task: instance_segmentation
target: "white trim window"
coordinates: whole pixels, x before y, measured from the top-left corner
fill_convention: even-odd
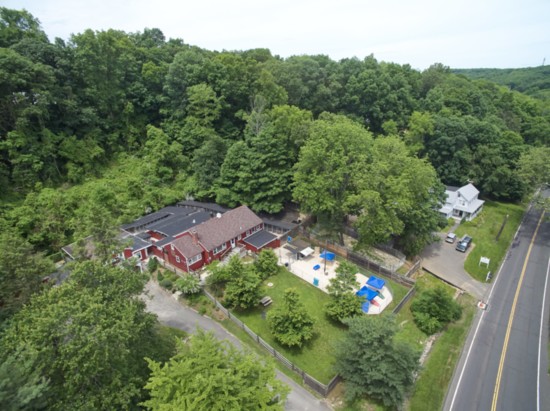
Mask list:
[[[215,255],[221,252],[227,248],[227,244],[225,243],[224,242],[221,246],[214,248],[213,253]]]
[[[181,263],[180,257],[177,255],[176,254],[175,259],[177,263]]]
[[[201,260],[202,260],[202,255],[200,254],[197,255],[189,259],[188,260],[188,266],[189,266]]]

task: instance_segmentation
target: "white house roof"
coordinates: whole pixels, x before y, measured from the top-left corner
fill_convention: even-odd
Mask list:
[[[458,193],[468,201],[472,201],[479,193],[479,192],[475,187],[475,186],[470,183],[458,189]]]

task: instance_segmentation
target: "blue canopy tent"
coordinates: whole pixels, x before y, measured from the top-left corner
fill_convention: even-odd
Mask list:
[[[371,302],[367,301],[362,304],[362,310],[364,313],[368,313],[370,307],[370,303]]]
[[[335,258],[335,253],[324,250],[319,256],[327,261],[333,261]]]
[[[375,289],[380,290],[385,286],[385,280],[382,279],[375,276],[372,276],[368,279],[367,284],[367,285]]]
[[[379,295],[378,291],[372,289],[367,287],[368,286],[363,286],[361,289],[356,292],[356,295],[360,297],[365,297],[367,301],[370,301]]]

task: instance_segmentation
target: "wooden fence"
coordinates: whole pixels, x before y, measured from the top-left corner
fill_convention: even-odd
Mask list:
[[[407,293],[404,297],[395,308],[394,308],[392,312],[393,314],[397,314],[410,299],[415,295],[416,291],[416,287],[412,287]]]
[[[301,376],[304,383],[306,385],[324,397],[328,396],[330,392],[340,380],[340,377],[337,375],[326,385],[317,380],[298,367],[276,350],[257,334],[236,317],[227,309],[213,296],[203,288],[203,291],[208,298],[214,303],[217,308],[242,329],[254,340],[268,351],[271,355],[288,368]]]
[[[412,279],[390,270],[371,260],[366,256],[355,252],[341,245],[336,244],[329,240],[320,240],[310,233],[304,233],[304,236],[308,238],[314,244],[335,253],[344,258],[372,272],[372,273],[381,275],[409,288],[413,287],[416,282]]]

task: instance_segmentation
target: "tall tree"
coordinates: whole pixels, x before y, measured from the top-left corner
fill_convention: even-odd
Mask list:
[[[305,307],[299,298],[299,294],[295,289],[289,288],[284,293],[282,305],[273,309],[268,313],[267,320],[272,333],[278,342],[289,347],[301,347],[304,343],[312,338],[314,334],[314,320],[307,312]]]
[[[0,255],[0,327],[4,326],[4,322],[21,309],[26,304],[29,302],[32,296],[42,290],[44,286],[42,280],[54,271],[54,267],[52,262],[41,254],[35,253],[31,245],[19,236],[5,232],[0,235],[0,245],[3,251]]]
[[[149,380],[145,387],[150,393],[150,398],[141,405],[152,411],[172,409],[195,410],[282,410],[288,393],[288,388],[275,378],[275,371],[272,363],[258,360],[254,354],[240,352],[228,343],[218,342],[212,334],[200,330],[188,340],[187,344],[179,343],[177,354],[164,364],[148,360],[151,373]],[[280,401],[272,401],[277,395]]]
[[[138,273],[96,263],[87,263],[75,268],[74,275],[65,283],[33,298],[30,303],[15,315],[3,335],[0,345],[0,361],[4,362],[16,354],[23,359],[32,359],[41,376],[49,382],[47,409],[54,410],[81,409],[134,409],[143,398],[142,388],[149,374],[143,357],[152,357],[159,361],[168,359],[159,355],[156,347],[160,340],[154,330],[155,320],[153,316],[145,312],[145,303],[138,298],[144,284],[144,278]]]
[[[359,316],[345,321],[349,328],[348,333],[336,348],[336,362],[335,367],[338,373],[343,377],[345,385],[345,395],[348,400],[353,400],[367,396],[383,403],[385,406],[395,408],[400,406],[404,400],[407,392],[411,388],[414,381],[414,372],[418,370],[418,363],[419,353],[413,351],[409,345],[395,342],[394,338],[397,328],[393,317],[371,316]]]
[[[312,125],[310,136],[300,151],[300,158],[295,168],[293,198],[300,203],[303,210],[341,225],[346,212],[346,205],[350,197],[357,192],[357,179],[365,165],[369,162],[372,140],[371,134],[358,124],[342,116],[324,115]]]
[[[346,318],[362,314],[361,301],[355,294],[355,290],[359,287],[359,283],[356,278],[358,270],[355,265],[346,261],[340,262],[336,272],[336,276],[330,279],[327,289],[331,297],[330,301],[326,304],[325,309],[327,316],[335,320],[343,323]]]

